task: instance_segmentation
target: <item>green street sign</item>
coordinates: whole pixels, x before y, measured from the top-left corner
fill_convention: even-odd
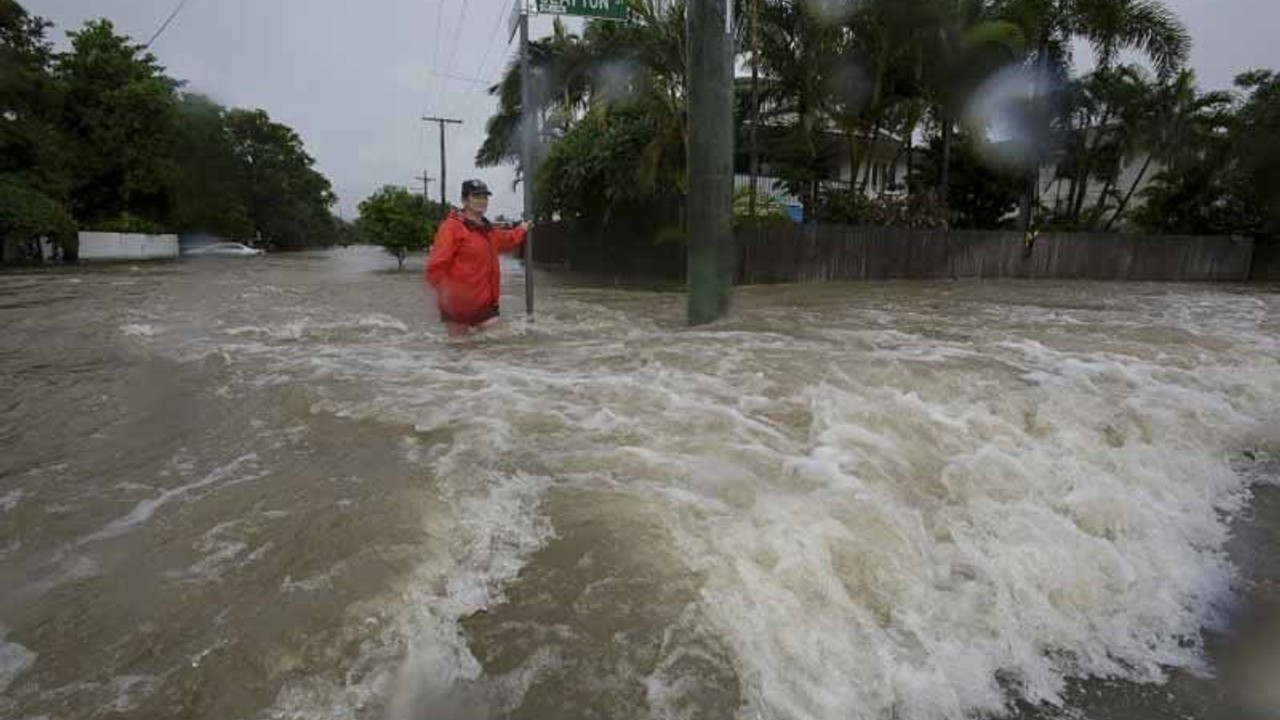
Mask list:
[[[629,5],[628,0],[533,0],[534,12],[538,13],[571,15],[610,20],[625,21],[629,19]]]

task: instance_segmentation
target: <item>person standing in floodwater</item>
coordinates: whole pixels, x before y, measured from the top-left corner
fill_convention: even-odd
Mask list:
[[[425,270],[426,281],[436,290],[441,317],[451,335],[466,335],[488,328],[499,320],[500,281],[501,275],[498,254],[512,249],[524,241],[529,223],[522,223],[514,229],[498,228],[485,217],[491,192],[485,183],[479,180],[467,180],[462,183],[462,210],[452,210],[436,232]]]

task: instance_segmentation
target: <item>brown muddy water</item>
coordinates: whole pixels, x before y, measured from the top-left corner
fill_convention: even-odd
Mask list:
[[[420,275],[372,248],[300,255],[0,273],[0,718],[572,718],[913,719],[1007,716],[1033,718],[1276,718],[1280,709],[1280,484],[1280,287],[932,281],[739,289],[732,319],[694,330],[682,326],[683,295],[586,286],[561,276],[541,276],[537,322],[524,322],[520,265],[506,265],[506,328],[467,340],[447,339],[421,294]]]

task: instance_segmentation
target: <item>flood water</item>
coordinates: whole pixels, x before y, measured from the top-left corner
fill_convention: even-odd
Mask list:
[[[706,328],[683,327],[684,296],[541,276],[537,323],[524,323],[521,266],[505,265],[504,328],[476,338],[447,339],[422,297],[419,260],[397,274],[393,258],[368,248],[305,255],[0,273],[0,718],[650,718],[834,719],[1276,717],[1280,638],[1276,458],[1280,456],[1280,287],[1001,282],[918,282],[740,288],[732,318]]]

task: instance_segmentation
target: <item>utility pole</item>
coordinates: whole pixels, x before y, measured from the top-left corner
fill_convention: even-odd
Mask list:
[[[435,178],[429,177],[426,170],[424,170],[422,175],[414,176],[414,179],[421,183],[423,187],[423,196],[425,200],[428,197],[429,193],[429,184],[435,181]]]
[[[439,125],[440,148],[440,180],[441,202],[446,208],[448,207],[447,196],[447,168],[445,134],[445,128],[446,124],[462,124],[462,120],[439,117],[425,117],[421,119],[426,122],[435,122]]]
[[[760,102],[759,93],[759,8],[760,0],[751,0],[751,44],[752,52],[751,75],[751,122],[749,132],[750,176],[749,214],[755,229],[759,232],[759,223],[757,213],[757,199],[759,183],[759,166],[758,133]]]
[[[535,197],[533,185],[535,174],[534,168],[538,130],[537,126],[538,118],[534,105],[529,52],[529,13],[527,7],[520,7],[524,0],[514,0],[517,4],[516,12],[521,12],[519,22],[521,69],[521,106],[523,118],[522,124],[521,161],[523,177],[523,220],[531,223],[535,217]],[[532,271],[533,255],[533,230],[527,227],[524,248],[526,310],[528,317],[534,316],[534,300]]]
[[[424,221],[430,223],[429,194],[429,184],[436,179],[429,177],[425,169],[420,177],[416,175],[414,179],[422,183],[423,189],[422,196],[424,200],[423,206],[424,214]]]
[[[732,225],[733,199],[733,32],[730,0],[690,0],[687,15],[690,138],[689,143],[689,194],[688,198],[689,242],[688,248],[689,320],[691,325],[708,323],[726,314],[730,301],[732,276],[737,262]]]

